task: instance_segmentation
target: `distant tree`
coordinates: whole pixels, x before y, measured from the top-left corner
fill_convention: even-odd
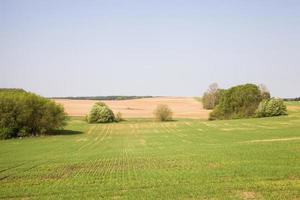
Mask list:
[[[115,118],[113,111],[105,104],[101,102],[98,102],[94,104],[86,118],[89,123],[105,123],[114,122],[116,121]]]
[[[206,109],[213,109],[219,102],[220,93],[220,89],[218,88],[218,84],[216,83],[212,83],[209,87],[207,91],[203,94],[202,100],[203,106]]]
[[[156,109],[154,111],[154,115],[156,119],[156,120],[161,121],[168,121],[172,120],[172,116],[173,114],[172,110],[166,105],[163,104],[159,105],[158,105]]]
[[[49,131],[62,128],[66,124],[67,116],[62,106],[57,104],[53,101],[35,94],[27,92],[21,89],[0,89],[0,139],[6,139],[15,137],[32,136],[44,134],[51,134]]]
[[[246,85],[241,85],[233,87],[227,90],[223,90],[220,94],[220,101],[219,103],[210,114],[210,119],[225,119],[246,118],[254,116],[259,104],[262,99],[260,90],[258,86],[253,84],[244,84]]]
[[[270,93],[268,89],[264,84],[260,84],[259,88],[260,88],[262,99],[270,99],[271,97]]]
[[[116,122],[124,121],[123,117],[121,112],[117,112],[117,113],[115,117]]]
[[[295,97],[297,98],[285,98],[282,100],[287,101],[300,101],[300,97]]]

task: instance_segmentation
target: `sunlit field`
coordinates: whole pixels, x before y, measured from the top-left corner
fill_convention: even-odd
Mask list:
[[[72,118],[64,131],[56,132],[54,136],[37,137],[0,141],[0,198],[5,199],[134,199],[278,199],[300,199],[300,109],[296,109],[300,103],[288,103],[291,108],[288,116],[273,118],[218,121],[210,121],[186,119],[181,119],[170,122],[156,122],[150,119],[131,119],[125,122],[109,124],[88,124],[80,117]]]

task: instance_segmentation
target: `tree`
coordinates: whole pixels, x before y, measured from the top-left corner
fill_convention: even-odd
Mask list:
[[[260,88],[262,99],[270,99],[271,97],[270,93],[268,89],[264,84],[260,84],[259,88]]]
[[[31,136],[43,134],[50,134],[50,131],[54,129],[60,129],[66,124],[67,116],[62,106],[57,104],[53,101],[48,99],[26,91],[21,89],[0,89],[0,139],[6,139],[16,137]]]
[[[246,118],[254,116],[259,104],[262,99],[260,90],[258,86],[253,84],[244,84],[246,85],[241,85],[233,87],[227,90],[222,91],[220,94],[220,101],[219,103],[210,114],[210,119],[225,119]]]
[[[94,104],[86,118],[89,123],[105,123],[114,122],[116,121],[115,118],[113,111],[105,104],[101,102],[98,102]]]
[[[203,106],[206,109],[213,109],[219,102],[220,90],[217,83],[212,83],[209,87],[207,91],[203,94],[202,100]]]
[[[173,112],[172,111],[167,105],[161,104],[162,105],[158,105],[156,109],[154,111],[154,115],[156,119],[156,120],[161,121],[171,121],[172,119]]]
[[[124,119],[123,116],[121,112],[117,112],[116,116],[115,117],[116,122],[120,122],[125,120]]]

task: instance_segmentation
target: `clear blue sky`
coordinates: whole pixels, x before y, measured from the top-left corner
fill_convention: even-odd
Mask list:
[[[264,83],[274,96],[287,97],[300,96],[300,0],[221,0],[217,1],[211,0],[204,1],[198,0],[134,0],[97,0],[68,0],[25,0],[0,0],[0,87],[14,87],[23,88],[47,96],[121,95],[186,95],[190,96],[201,95],[210,83],[216,82],[223,88],[247,82]]]

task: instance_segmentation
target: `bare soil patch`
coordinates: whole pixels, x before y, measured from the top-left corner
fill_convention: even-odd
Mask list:
[[[240,195],[241,198],[245,200],[257,199],[261,199],[260,196],[261,195],[259,195],[254,192],[241,192]]]
[[[115,113],[120,112],[122,113],[124,118],[153,118],[153,111],[158,104],[166,104],[172,109],[174,118],[181,118],[204,119],[208,119],[209,113],[210,111],[203,109],[202,103],[198,101],[192,97],[157,97],[153,98],[149,98],[129,100],[111,100],[101,101],[108,105]],[[64,107],[66,112],[71,116],[85,116],[89,111],[94,103],[98,101],[94,100],[79,100],[57,99],[53,99],[58,103],[62,104]]]

